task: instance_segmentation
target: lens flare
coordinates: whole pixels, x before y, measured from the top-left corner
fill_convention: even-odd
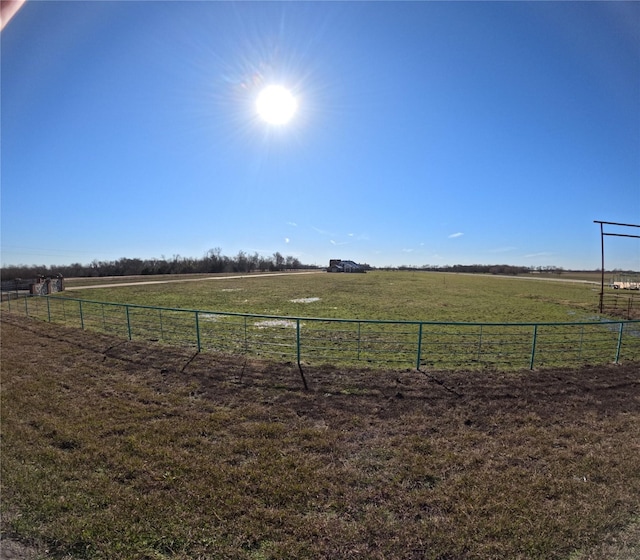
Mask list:
[[[257,97],[256,108],[258,115],[266,122],[273,125],[282,125],[288,123],[297,111],[298,103],[296,99],[288,89],[282,86],[276,85],[271,85],[264,88]]]

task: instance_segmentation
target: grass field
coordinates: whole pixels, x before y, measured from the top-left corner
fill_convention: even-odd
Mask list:
[[[81,290],[64,292],[69,296],[93,300],[177,308],[275,315],[324,317],[330,318],[435,321],[500,322],[575,321],[593,317],[597,310],[599,287],[592,284],[535,279],[423,272],[372,272],[365,274],[320,274],[280,276],[231,277],[208,280]]]
[[[3,543],[21,541],[34,558],[135,560],[150,559],[459,559],[631,560],[640,554],[637,525],[640,508],[640,389],[637,364],[517,373],[479,372],[424,373],[325,367],[308,369],[309,391],[301,390],[297,368],[235,359],[88,332],[3,313],[1,328],[2,413],[1,470]]]
[[[309,274],[222,276],[149,281],[148,277],[132,278],[131,283],[79,286],[64,293],[65,298],[37,299],[13,304],[14,309],[38,318],[136,339],[152,340],[177,345],[192,345],[199,349],[309,364],[338,363],[445,369],[478,368],[520,369],[635,360],[640,359],[640,339],[637,326],[629,324],[621,332],[619,324],[603,325],[597,312],[599,287],[583,282],[422,272],[377,272],[360,275],[313,273]]]

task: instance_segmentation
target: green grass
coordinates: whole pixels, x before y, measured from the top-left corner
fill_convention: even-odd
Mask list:
[[[365,274],[318,274],[215,280],[83,290],[64,292],[68,296],[92,300],[178,308],[261,314],[353,319],[439,321],[500,322],[575,321],[594,315],[598,304],[598,288],[590,284],[556,282],[539,280],[420,272],[372,272]],[[320,298],[312,303],[293,303],[291,299]]]
[[[515,369],[639,359],[640,341],[628,328],[620,345],[618,329],[601,325],[534,326],[510,323],[578,323],[597,320],[598,289],[591,284],[437,273],[397,272],[377,272],[364,275],[321,274],[233,278],[87,289],[65,292],[65,297],[48,300],[35,298],[26,302],[31,316],[92,330],[107,332],[126,338],[152,340],[233,354],[263,357],[283,362],[387,364],[402,368],[418,365],[442,369],[478,367],[483,368]],[[263,314],[294,319],[273,321],[239,314]],[[453,324],[407,324],[406,321],[441,321]],[[22,302],[12,304],[21,313]],[[106,306],[95,301],[118,302]],[[68,301],[70,297],[81,297],[81,301]],[[319,321],[310,318],[340,319]]]

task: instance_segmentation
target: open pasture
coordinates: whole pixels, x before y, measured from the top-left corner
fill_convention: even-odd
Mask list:
[[[67,292],[84,297],[24,301],[24,312],[30,316],[136,339],[151,340],[237,355],[261,357],[300,364],[351,363],[405,367],[448,369],[475,367],[515,369],[637,360],[640,356],[640,341],[636,324],[601,323],[594,309],[597,294],[593,284],[449,274],[403,273],[378,273],[363,275],[323,274],[221,277],[198,281],[150,284],[83,289]]]
[[[314,317],[371,320],[474,322],[552,322],[585,320],[593,317],[597,310],[599,287],[588,283],[443,273],[413,272],[387,272],[377,271],[364,274],[295,274],[280,276],[215,277],[198,281],[74,290],[65,293],[70,297],[91,300],[174,308],[299,317]]]

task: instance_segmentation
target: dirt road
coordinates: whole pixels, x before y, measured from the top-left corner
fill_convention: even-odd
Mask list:
[[[306,271],[304,272],[287,272],[256,274],[233,275],[227,276],[216,276],[192,278],[166,279],[162,280],[138,281],[98,284],[94,284],[82,286],[77,286],[69,285],[68,279],[64,289],[70,291],[78,290],[100,288],[111,288],[124,286],[145,285],[164,284],[182,282],[196,282],[214,280],[225,280],[249,278],[264,278],[278,276],[300,275],[311,274],[318,274],[325,271]]]

